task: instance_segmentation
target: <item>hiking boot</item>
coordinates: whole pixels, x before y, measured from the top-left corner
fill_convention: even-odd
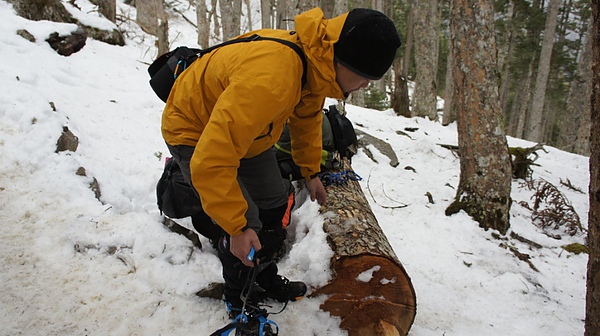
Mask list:
[[[280,302],[295,301],[300,300],[306,294],[307,290],[307,286],[303,282],[297,281],[290,281],[286,278],[278,275],[272,280],[272,283],[268,290],[264,293],[267,297],[276,300]]]
[[[242,311],[243,303],[239,295],[235,296],[236,295],[224,295],[223,300],[226,306],[226,309],[230,318],[235,319]],[[252,297],[247,300],[245,308],[246,315],[247,315],[254,311],[258,309],[259,301],[254,295],[250,295]]]

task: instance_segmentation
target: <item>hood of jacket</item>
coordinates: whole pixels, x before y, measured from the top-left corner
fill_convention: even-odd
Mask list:
[[[344,99],[343,93],[336,81],[336,73],[334,63],[334,45],[338,40],[348,13],[346,13],[331,19],[325,19],[323,11],[319,8],[315,8],[295,16],[296,30],[301,46],[305,53],[307,60],[311,65],[309,74],[310,90],[331,98]]]

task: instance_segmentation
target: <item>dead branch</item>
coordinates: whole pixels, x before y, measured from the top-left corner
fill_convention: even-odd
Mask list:
[[[543,246],[540,244],[523,237],[513,231],[511,231],[510,236],[512,238],[529,245],[536,248],[541,249]]]
[[[367,189],[374,203],[383,208],[388,209],[406,208],[408,205],[401,202],[395,200],[389,197],[388,198],[393,201],[402,205],[394,206],[386,206],[379,203],[374,197],[371,190],[370,183],[370,178],[372,174],[372,168],[367,179]],[[385,196],[385,190],[383,190],[384,194]]]
[[[574,191],[579,193],[584,194],[585,192],[581,190],[582,189],[576,187],[572,185],[571,181],[567,178],[566,182],[561,179],[560,180],[561,185],[562,185]]]
[[[532,197],[533,201],[533,207],[524,202],[520,204],[532,211],[532,222],[537,226],[543,229],[545,234],[556,239],[560,239],[560,235],[553,234],[548,230],[561,230],[570,235],[573,236],[580,232],[587,231],[583,227],[578,215],[568,199],[556,186],[542,179],[539,179],[526,184],[530,189],[536,191]]]

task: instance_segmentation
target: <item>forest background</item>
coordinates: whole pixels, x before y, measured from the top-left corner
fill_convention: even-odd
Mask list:
[[[507,135],[549,145],[578,154],[589,155],[589,128],[591,84],[591,0],[495,0],[494,5],[494,24],[497,53],[497,71],[499,96],[502,115],[502,127]],[[383,12],[393,19],[404,40],[394,65],[385,78],[354,94],[349,101],[354,105],[383,110],[391,107],[399,116],[422,116],[448,124],[457,119],[452,107],[452,78],[450,54],[450,0],[415,1],[411,0],[384,1],[380,0],[312,0],[308,1],[270,0],[252,1],[248,0],[210,1],[210,6],[204,1],[189,0],[189,6],[196,7],[197,18],[184,18],[198,30],[198,46],[203,47],[232,38],[241,33],[261,28],[293,29],[293,18],[296,14],[317,6],[322,8],[326,17],[333,17],[356,7],[372,8]],[[138,0],[138,21],[147,32],[162,36],[162,51],[168,51],[177,32],[168,32],[168,16],[183,15],[172,10],[182,1]],[[409,102],[407,84],[414,81],[414,95]],[[437,96],[446,100],[444,111],[438,111]]]

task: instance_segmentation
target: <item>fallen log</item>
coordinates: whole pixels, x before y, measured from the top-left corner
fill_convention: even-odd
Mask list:
[[[326,186],[328,201],[320,210],[325,214],[324,229],[334,254],[332,265],[334,280],[316,291],[310,296],[329,295],[327,299],[320,308],[342,318],[341,327],[349,332],[350,336],[360,336],[407,335],[416,315],[416,296],[411,281],[379,225],[358,182],[351,179],[341,184],[333,184]],[[351,171],[350,163],[344,158],[342,168],[331,173]]]
[[[533,171],[531,166],[540,166],[534,162],[539,158],[538,149],[548,153],[541,143],[539,143],[531,147],[509,147],[509,152],[511,159],[512,174],[514,178],[521,179],[530,180]],[[459,147],[455,145],[443,144],[438,144],[438,145],[451,151],[457,155],[459,154]]]

